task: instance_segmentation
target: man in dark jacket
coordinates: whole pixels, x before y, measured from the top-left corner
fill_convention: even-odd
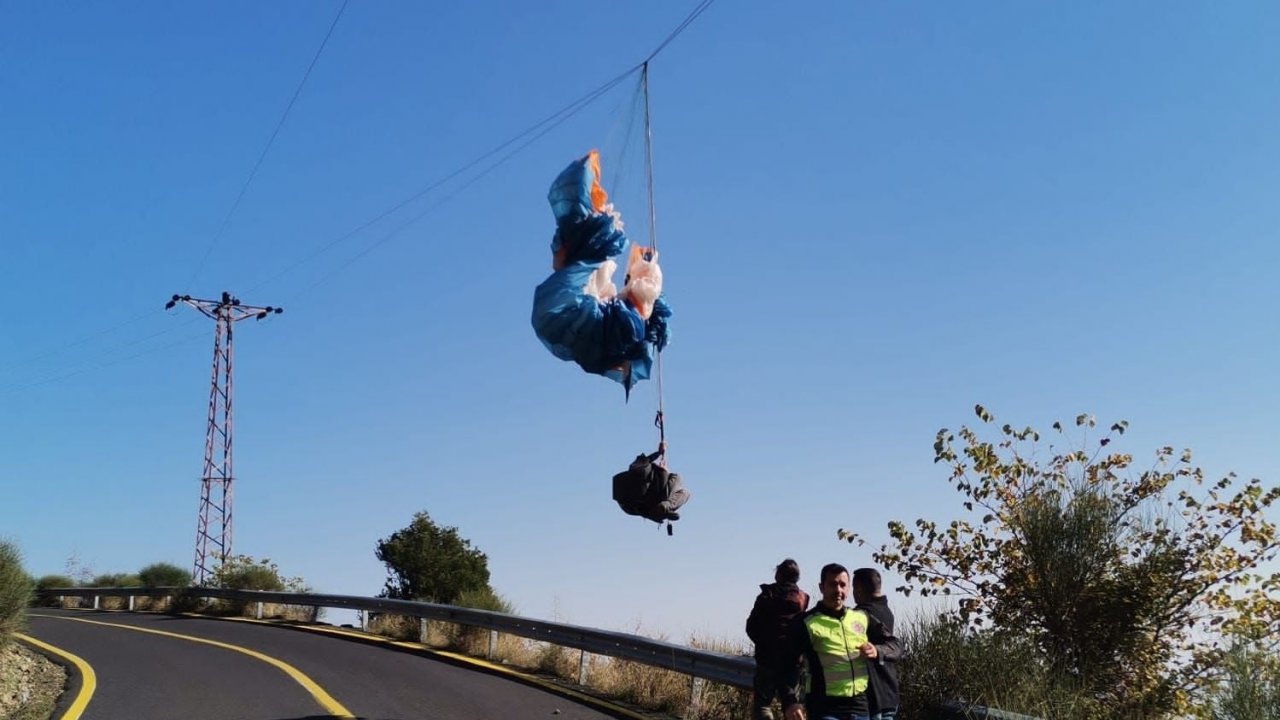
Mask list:
[[[746,633],[755,645],[756,669],[753,686],[752,720],[769,720],[773,717],[770,706],[775,697],[782,699],[781,674],[783,668],[794,663],[798,658],[786,658],[784,653],[788,643],[787,631],[794,621],[808,609],[809,595],[798,588],[799,568],[795,560],[787,558],[775,568],[775,583],[762,585],[746,624]]]
[[[897,675],[896,658],[885,657],[886,662],[871,664],[870,682],[868,693],[870,720],[895,720],[899,703],[899,681]],[[861,568],[854,571],[852,579],[852,590],[857,609],[862,610],[880,622],[890,635],[894,632],[894,616],[889,607],[887,598],[882,594],[880,573],[875,568]]]

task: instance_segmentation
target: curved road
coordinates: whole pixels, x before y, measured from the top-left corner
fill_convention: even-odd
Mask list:
[[[97,675],[97,687],[83,716],[86,720],[119,720],[179,718],[186,720],[312,720],[331,717],[356,717],[369,720],[495,720],[524,719],[589,720],[631,716],[625,710],[614,714],[510,679],[450,664],[435,658],[320,634],[261,624],[165,615],[32,609],[27,634],[87,661]]]

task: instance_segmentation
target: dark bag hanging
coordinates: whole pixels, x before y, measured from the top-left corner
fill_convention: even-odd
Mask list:
[[[613,498],[625,513],[646,518],[657,523],[672,522],[679,519],[678,509],[688,502],[691,493],[684,488],[680,476],[653,462],[652,456],[641,454],[635,459],[627,470],[613,476]]]

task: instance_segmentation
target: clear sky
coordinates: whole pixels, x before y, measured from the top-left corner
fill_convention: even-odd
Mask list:
[[[99,572],[133,571],[155,561],[192,563],[213,326],[191,309],[161,310],[171,293],[236,293],[246,302],[287,308],[268,322],[239,324],[236,345],[236,551],[271,559],[321,592],[375,595],[386,578],[373,547],[424,509],[487,552],[494,586],[527,615],[614,629],[738,639],[755,592],[783,556],[798,558],[810,589],[821,563],[867,564],[868,554],[835,538],[842,526],[883,540],[889,519],[953,518],[960,507],[930,449],[937,428],[971,422],[975,402],[1012,424],[1045,427],[1083,412],[1132,424],[1121,448],[1147,458],[1159,445],[1190,446],[1208,473],[1280,479],[1280,284],[1280,7],[1272,2],[1019,3],[717,2],[651,64],[656,211],[674,335],[665,358],[670,461],[694,493],[673,538],[616,508],[608,479],[656,442],[652,383],[624,403],[620,386],[552,358],[528,324],[533,288],[550,272],[548,184],[570,160],[597,146],[627,226],[645,237],[633,77],[477,180],[471,171],[349,238],[348,233],[639,62],[688,14],[694,2],[351,2],[234,214],[231,208],[340,7],[336,0],[213,3],[10,3],[0,36],[0,418],[0,535],[18,542],[33,574],[60,573],[71,556]]]

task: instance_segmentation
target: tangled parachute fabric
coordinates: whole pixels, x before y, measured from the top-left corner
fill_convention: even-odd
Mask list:
[[[636,382],[649,378],[653,363],[652,350],[662,351],[668,343],[668,321],[672,313],[662,294],[662,275],[655,249],[632,246],[623,288],[620,292],[611,280],[618,263],[611,259],[621,254],[628,243],[623,224],[600,183],[599,154],[593,150],[564,169],[550,187],[548,197],[557,225],[551,246],[554,271],[535,291],[531,322],[538,337],[557,359],[576,362],[585,372],[602,375],[622,384],[628,394]]]

